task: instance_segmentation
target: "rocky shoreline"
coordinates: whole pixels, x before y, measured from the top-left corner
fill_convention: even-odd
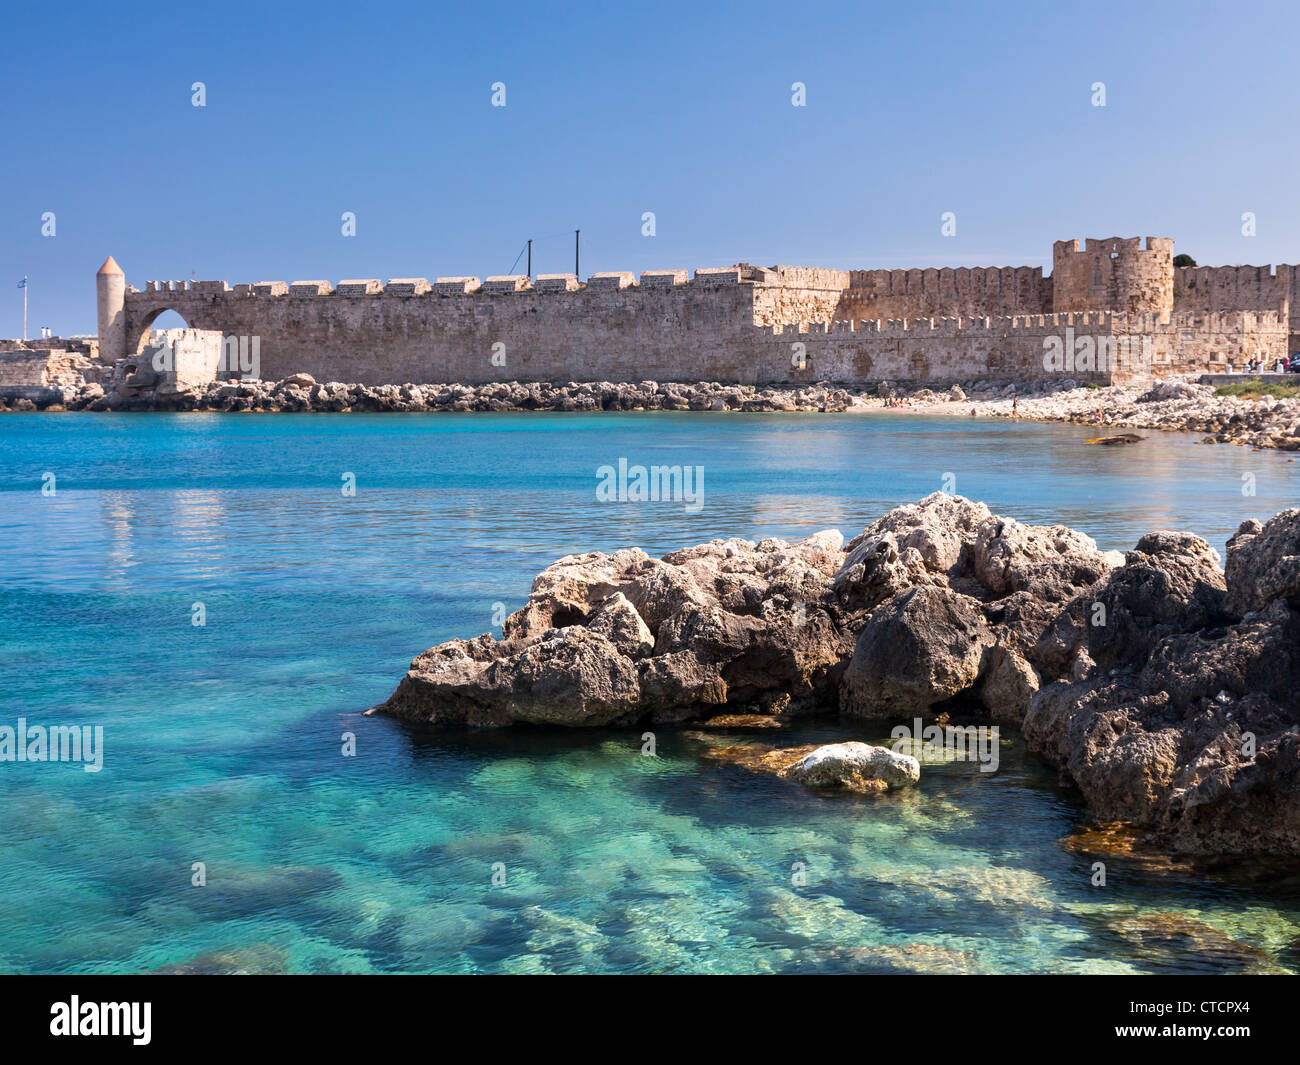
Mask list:
[[[116,386],[91,383],[61,390],[47,389],[44,397],[0,403],[0,410],[145,411],[278,412],[352,413],[357,412],[483,412],[561,411],[566,412],[633,411],[843,412],[868,401],[868,393],[823,383],[792,389],[721,384],[717,382],[571,382],[563,384],[507,381],[479,385],[447,384],[404,384],[366,385],[316,381],[308,374],[296,374],[277,382],[255,381],[216,382],[184,391],[155,389],[151,371],[138,371]]]
[[[1103,429],[1122,428],[1206,433],[1202,443],[1231,443],[1262,449],[1300,451],[1300,398],[1280,399],[1266,396],[1258,399],[1216,395],[1214,387],[1180,380],[1168,380],[1147,388],[1114,386],[1102,388],[1071,388],[1040,395],[1021,393],[1014,407],[1010,394],[966,404],[981,416],[1078,423]],[[961,413],[939,409],[935,413]]]
[[[1151,532],[1128,553],[1102,552],[1089,537],[1062,526],[1031,526],[991,514],[983,504],[939,493],[887,513],[848,543],[834,530],[799,541],[724,539],[653,558],[638,549],[566,556],[536,577],[527,603],[504,621],[502,636],[449,641],[419,655],[388,701],[371,711],[435,726],[704,726],[781,727],[799,716],[821,714],[907,725],[917,717],[1019,726],[1032,750],[1059,768],[1100,819],[1138,825],[1149,844],[1191,854],[1256,853],[1300,855],[1300,508],[1244,524],[1228,543],[1226,570],[1207,541],[1187,533]],[[906,783],[911,770],[864,749],[818,755],[804,749],[768,759],[762,769],[816,786],[839,782],[862,792]]]
[[[147,371],[139,371],[121,382],[36,389],[0,398],[0,411],[158,411],[351,413],[360,412],[687,411],[757,413],[834,413],[901,409],[919,413],[1072,422],[1105,429],[1126,428],[1204,433],[1204,443],[1235,443],[1263,449],[1300,450],[1300,399],[1217,397],[1212,387],[1172,378],[1148,388],[1132,386],[1078,387],[1075,382],[972,382],[941,389],[906,389],[884,383],[864,388],[844,387],[828,382],[792,387],[734,385],[715,382],[608,382],[452,384],[389,384],[376,386],[317,381],[303,373],[278,381],[222,381],[181,391],[168,390]]]

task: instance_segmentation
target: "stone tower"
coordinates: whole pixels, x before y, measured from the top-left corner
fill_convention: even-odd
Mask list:
[[[125,279],[123,271],[110,255],[99,270],[97,276],[97,303],[100,358],[104,360],[116,360],[126,355]]]
[[[1064,312],[1112,310],[1127,313],[1152,313],[1167,321],[1173,310],[1173,239],[1147,237],[1145,249],[1140,238],[1113,238],[1087,239],[1085,249],[1080,251],[1077,240],[1056,241],[1053,247],[1053,312]]]

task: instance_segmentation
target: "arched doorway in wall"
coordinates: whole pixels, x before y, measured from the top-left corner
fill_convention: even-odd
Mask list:
[[[155,339],[154,334],[166,330],[192,328],[177,310],[167,307],[162,307],[148,313],[139,323],[136,336],[127,338],[126,349],[129,355],[139,356],[154,345]]]

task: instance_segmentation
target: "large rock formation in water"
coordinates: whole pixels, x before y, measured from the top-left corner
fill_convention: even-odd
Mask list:
[[[821,532],[802,541],[723,539],[654,558],[637,549],[567,556],[537,576],[527,603],[506,620],[501,639],[452,640],[420,655],[380,712],[439,725],[499,726],[520,723],[584,726],[682,723],[729,714],[780,720],[817,711],[898,723],[947,710],[1022,726],[1030,747],[1062,768],[1101,816],[1142,824],[1162,841],[1186,851],[1300,851],[1300,509],[1245,525],[1229,543],[1226,579],[1209,544],[1186,533],[1147,534],[1127,555],[1101,552],[1090,538],[1062,526],[1031,526],[993,515],[980,503],[938,493],[887,513],[846,545],[838,532]]]
[[[1229,853],[1300,853],[1300,508],[1277,515],[1264,525],[1250,520],[1229,541],[1226,575],[1209,543],[1189,534],[1159,533],[1144,536],[1117,570],[1068,610],[1044,646],[1054,662],[1064,648],[1093,658],[1096,666],[1083,675],[1046,685],[1032,698],[1023,725],[1028,744],[1062,767],[1102,818],[1128,820],[1150,828],[1156,838],[1180,850]]]
[[[852,636],[835,601],[831,583],[843,556],[841,535],[827,531],[793,545],[780,541],[721,540],[653,559],[637,549],[567,556],[536,577],[528,602],[504,622],[502,639],[453,640],[420,655],[384,709],[400,716],[442,724],[502,725],[520,722],[588,726],[645,722],[676,723],[715,713],[723,706],[768,714],[786,714],[825,708],[852,647]]]

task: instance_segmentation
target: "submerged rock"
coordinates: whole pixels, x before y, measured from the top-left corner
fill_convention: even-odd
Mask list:
[[[1058,904],[1052,894],[1050,882],[1030,870],[991,865],[925,869],[903,868],[891,871],[881,877],[881,883],[906,894],[919,893],[928,903],[952,909],[969,911],[977,907],[986,907],[993,911],[1011,910],[1020,913],[1055,910]]]
[[[694,727],[701,729],[732,731],[768,731],[788,727],[788,722],[768,715],[752,714],[719,714],[694,723]]]
[[[1168,853],[1147,849],[1146,834],[1134,825],[1123,821],[1098,822],[1078,830],[1059,841],[1060,845],[1073,853],[1088,857],[1117,859],[1140,867],[1146,871],[1169,873],[1191,873],[1194,867],[1185,859],[1180,859]]]
[[[159,975],[282,975],[289,972],[288,957],[283,948],[270,942],[252,946],[213,951],[197,955],[185,961],[157,968],[152,973]]]
[[[778,776],[786,769],[817,749],[819,745],[814,744],[783,748],[774,748],[766,745],[745,743],[722,746],[710,746],[703,749],[700,756],[703,760],[717,764],[735,766],[754,773]]]
[[[1113,919],[1107,922],[1110,930],[1141,952],[1144,961],[1185,968],[1188,957],[1195,958],[1204,966],[1224,971],[1263,974],[1276,974],[1282,972],[1271,955],[1258,947],[1236,940],[1209,924],[1179,913],[1148,913]]]
[[[975,953],[923,942],[907,942],[865,947],[815,946],[811,952],[821,966],[842,966],[864,974],[974,975],[985,971]]]

